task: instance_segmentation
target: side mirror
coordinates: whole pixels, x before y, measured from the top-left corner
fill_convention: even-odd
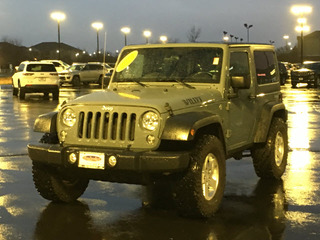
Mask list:
[[[231,85],[233,88],[240,89],[249,89],[251,85],[251,79],[249,77],[243,76],[232,76],[231,79]]]

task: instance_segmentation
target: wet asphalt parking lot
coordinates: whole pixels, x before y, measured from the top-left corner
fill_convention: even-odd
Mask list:
[[[241,161],[227,160],[227,182],[223,202],[220,209],[214,218],[205,220],[181,218],[174,209],[152,209],[141,205],[145,190],[142,186],[91,181],[87,189],[78,202],[71,204],[56,204],[43,199],[37,192],[32,182],[31,162],[27,154],[27,143],[40,140],[42,133],[33,133],[33,123],[37,116],[55,110],[62,102],[93,91],[99,91],[96,86],[80,89],[65,87],[61,88],[59,101],[45,100],[38,93],[27,96],[23,102],[12,96],[11,85],[0,85],[0,235],[0,239],[55,239],[75,239],[114,240],[118,239],[189,240],[262,240],[266,239],[297,240],[320,240],[320,89],[307,88],[303,86],[293,89],[289,83],[281,88],[288,111],[289,152],[287,169],[281,181],[262,181],[255,175],[251,158],[247,157]]]

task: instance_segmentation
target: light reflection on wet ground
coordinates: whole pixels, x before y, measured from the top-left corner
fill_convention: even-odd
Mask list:
[[[26,144],[30,141],[37,141],[42,135],[32,132],[33,122],[38,115],[54,110],[59,103],[51,100],[43,100],[38,95],[21,102],[12,96],[11,89],[0,89],[0,124],[4,127],[0,128],[0,239],[106,239],[110,240],[121,239],[158,239],[227,240],[286,239],[290,240],[305,239],[319,239],[320,205],[319,175],[320,165],[320,117],[319,90],[307,89],[292,89],[286,85],[283,89],[285,103],[289,111],[289,141],[290,149],[287,170],[282,181],[262,181],[255,175],[251,159],[246,157],[243,161],[227,161],[227,181],[225,195],[221,208],[214,219],[207,220],[187,219],[179,217],[174,209],[170,207],[162,209],[152,209],[141,206],[141,199],[144,195],[144,188],[134,185],[116,184],[92,181],[79,202],[69,205],[51,203],[41,198],[34,188],[31,173],[31,163],[26,153]],[[66,88],[61,94],[60,103],[66,99],[71,99],[83,93]]]

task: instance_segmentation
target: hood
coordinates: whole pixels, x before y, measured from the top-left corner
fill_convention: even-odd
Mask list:
[[[293,72],[315,72],[313,70],[306,68],[299,68],[301,69],[293,70]]]
[[[80,104],[83,105],[100,105],[135,106],[140,106],[149,107],[157,109],[160,113],[167,112],[169,106],[174,111],[192,107],[199,107],[208,103],[212,103],[222,98],[221,93],[217,90],[208,88],[196,89],[192,89],[181,87],[172,87],[168,88],[162,87],[146,87],[142,88],[130,88],[114,90],[105,90],[82,96],[69,102],[68,105]]]

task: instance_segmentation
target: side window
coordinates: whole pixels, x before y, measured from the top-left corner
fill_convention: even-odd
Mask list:
[[[97,70],[97,65],[91,64],[93,65],[89,65],[89,70]]]
[[[254,54],[255,64],[257,77],[257,81],[259,85],[277,82],[278,81],[276,73],[275,58],[274,53],[271,51],[255,51]]]
[[[24,64],[20,64],[17,71],[20,72],[24,70],[25,65]]]
[[[82,70],[90,70],[90,66],[89,65],[85,65]]]
[[[231,76],[239,76],[250,77],[250,70],[248,57],[248,53],[246,52],[232,52],[230,56],[230,68],[229,68]]]

